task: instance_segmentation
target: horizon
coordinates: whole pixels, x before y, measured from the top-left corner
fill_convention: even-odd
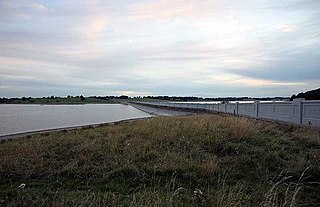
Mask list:
[[[248,97],[289,97],[294,94],[320,88],[320,0],[298,0],[287,2],[246,0],[242,2],[210,0],[142,0],[134,1],[98,0],[64,1],[42,0],[36,1],[2,0],[0,6],[0,97],[37,97],[77,95],[89,96],[93,94],[126,95],[131,97],[140,96]]]
[[[122,94],[118,95],[87,95],[77,94],[73,95],[69,94],[68,95],[56,96],[55,95],[37,96],[31,97],[33,96],[23,96],[17,97],[19,96],[13,97],[0,97],[0,99],[19,99],[24,98],[41,99],[45,99],[60,98],[76,98],[82,96],[86,98],[96,98],[94,97],[100,98],[109,97],[113,98],[117,98],[123,96],[128,96],[129,99],[140,98],[142,99],[147,98],[159,98],[163,97],[172,98],[186,98],[207,99],[229,99],[227,98],[234,99],[269,99],[267,98],[272,99],[282,98],[287,99],[285,98],[289,98],[292,96],[282,96],[262,97],[241,96],[223,96],[215,97],[195,96],[184,96],[174,95],[170,96],[166,95],[158,95],[152,96],[154,95],[134,96],[130,96]],[[293,94],[291,95],[295,95],[297,94]]]

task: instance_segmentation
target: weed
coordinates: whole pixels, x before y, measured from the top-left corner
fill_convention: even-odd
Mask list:
[[[183,117],[160,117],[112,125],[106,125],[95,128],[83,127],[83,129],[34,135],[28,139],[20,139],[0,143],[0,204],[15,206],[22,204],[26,206],[220,206],[316,206],[320,204],[320,189],[318,184],[320,177],[320,158],[319,131],[311,128],[286,127],[273,123],[267,123],[240,117],[209,115],[195,115]],[[22,182],[27,186],[23,189],[17,188]]]

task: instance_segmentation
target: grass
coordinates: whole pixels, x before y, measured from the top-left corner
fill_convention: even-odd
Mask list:
[[[26,139],[8,141],[0,143],[0,206],[118,206],[253,206],[320,206],[320,134],[316,129],[287,126],[257,121],[239,117],[223,117],[215,115],[195,115],[182,117],[161,117],[133,122],[95,128],[90,128],[34,135]]]

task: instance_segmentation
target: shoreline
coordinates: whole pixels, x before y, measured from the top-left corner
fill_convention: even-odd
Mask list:
[[[195,112],[187,111],[179,109],[168,108],[164,108],[153,106],[147,106],[143,104],[129,103],[127,104],[139,110],[154,116],[182,116],[191,115],[195,114]]]
[[[6,198],[1,204],[8,205],[19,205],[23,202],[27,206],[45,206],[73,204],[78,205],[103,205],[112,202],[117,206],[135,203],[145,206],[166,206],[176,192],[175,202],[185,201],[187,205],[194,202],[195,192],[204,196],[206,205],[213,207],[222,196],[230,200],[223,200],[227,207],[230,203],[248,203],[253,206],[265,204],[271,191],[280,193],[274,195],[287,195],[292,197],[279,198],[309,206],[319,201],[320,188],[315,182],[319,176],[320,136],[318,132],[311,129],[301,130],[297,128],[282,127],[272,123],[257,124],[256,121],[234,116],[217,116],[201,113],[191,116],[168,116],[137,121],[94,128],[84,128],[77,130],[48,133],[25,137],[24,139],[0,142],[0,156],[3,162],[0,172],[3,181],[0,186],[2,190],[1,195]],[[298,192],[295,183],[299,184],[300,191]]]
[[[38,130],[34,131],[24,132],[12,134],[4,135],[0,135],[0,141],[4,141],[14,139],[20,139],[25,138],[25,137],[34,135],[47,133],[64,131],[64,130],[68,131],[73,130],[84,128],[95,128],[105,126],[113,125],[130,122],[146,119],[148,119],[152,118],[152,116],[150,117],[146,117],[136,118],[126,119],[115,121],[103,123],[91,124],[75,126],[64,127],[49,129]]]
[[[190,115],[194,113],[192,113],[184,112],[179,110],[169,109],[168,110],[151,107],[143,106],[137,104],[127,103],[115,103],[118,104],[122,104],[129,105],[137,109],[150,115],[150,117],[132,118],[109,122],[104,123],[90,124],[75,126],[71,126],[63,127],[48,129],[39,130],[24,132],[17,133],[4,135],[0,135],[0,141],[4,141],[14,139],[21,139],[30,136],[38,134],[41,134],[54,132],[58,132],[62,131],[67,130],[67,131],[72,130],[84,128],[95,128],[103,126],[113,125],[123,123],[136,121],[138,120],[149,119],[153,117],[162,116],[177,116]],[[52,104],[47,104],[50,105]]]

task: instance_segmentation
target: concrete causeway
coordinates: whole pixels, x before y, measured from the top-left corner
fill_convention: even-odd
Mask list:
[[[148,106],[139,104],[131,103],[127,103],[130,105],[142,111],[150,114],[154,116],[178,116],[191,115],[195,113],[179,110],[180,109],[173,110],[175,109],[165,109],[157,107]]]

